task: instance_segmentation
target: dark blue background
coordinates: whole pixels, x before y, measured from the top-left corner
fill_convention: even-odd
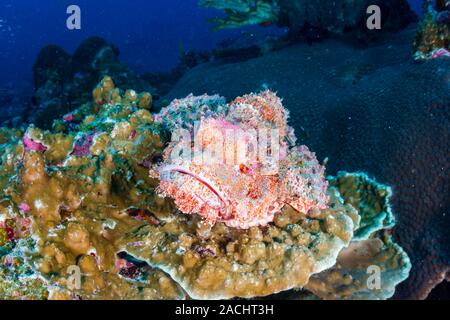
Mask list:
[[[217,15],[217,11],[198,7],[197,0],[31,0],[0,0],[0,19],[4,20],[0,27],[0,85],[16,85],[30,81],[33,62],[40,49],[47,44],[58,44],[71,53],[82,40],[91,35],[99,35],[116,44],[121,49],[121,59],[133,68],[140,71],[168,70],[178,62],[180,44],[187,49],[210,49],[220,40],[239,34],[242,30],[232,30],[213,32],[207,18]],[[82,31],[69,31],[66,27],[66,7],[71,4],[80,5],[82,12]],[[419,10],[421,0],[409,0],[415,9]],[[252,28],[251,32],[259,32],[258,28]]]

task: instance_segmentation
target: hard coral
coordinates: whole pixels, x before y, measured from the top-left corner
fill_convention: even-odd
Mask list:
[[[330,208],[317,211],[307,217],[288,206],[276,214],[274,221],[264,228],[254,227],[247,230],[228,228],[224,223],[206,224],[192,215],[183,216],[175,213],[166,225],[150,226],[134,230],[121,242],[123,251],[167,272],[186,290],[190,297],[203,299],[260,296],[285,290],[289,288],[304,289],[310,292],[307,297],[326,299],[385,299],[392,296],[396,285],[407,278],[411,267],[408,255],[389,237],[390,217],[382,213],[390,208],[388,193],[382,194],[383,186],[361,174],[339,173],[338,177],[329,177],[331,183],[328,190]],[[380,283],[370,283],[371,267],[380,271]],[[304,299],[304,293],[295,291],[290,297]],[[359,209],[373,213],[361,218]],[[378,225],[369,232],[365,225]],[[373,191],[381,196],[371,199]],[[361,230],[367,231],[363,237]]]
[[[409,259],[403,251],[389,240],[368,239],[375,231],[393,226],[389,202],[390,190],[362,174],[342,174],[329,178],[332,183],[328,188],[323,179],[323,167],[315,167],[319,163],[306,147],[288,148],[288,136],[295,142],[295,137],[286,122],[287,115],[279,99],[272,93],[267,91],[257,95],[247,95],[236,99],[225,107],[219,117],[205,117],[200,119],[200,126],[193,137],[201,138],[199,143],[208,145],[226,129],[264,127],[278,128],[280,132],[282,155],[277,179],[289,181],[271,189],[264,182],[268,175],[258,175],[260,166],[204,164],[197,158],[173,158],[168,155],[182,143],[190,150],[191,142],[173,140],[166,151],[165,161],[155,168],[158,173],[174,172],[174,176],[160,182],[161,193],[174,197],[179,209],[185,213],[200,213],[181,215],[175,212],[165,225],[151,225],[135,230],[122,239],[121,247],[124,252],[166,272],[183,287],[190,297],[202,299],[263,296],[294,288],[306,288],[321,298],[386,298],[391,296],[396,285],[407,277],[410,267]],[[382,284],[381,291],[365,293],[363,282],[367,276],[366,269],[370,262],[378,264],[388,280]],[[274,199],[289,190],[294,198],[304,204],[310,197],[316,201],[311,211],[295,205],[295,201],[287,205]],[[346,274],[351,274],[355,279],[329,275],[341,272],[341,266],[346,266]],[[263,204],[271,203],[280,207],[274,214]],[[349,286],[350,293],[345,295],[339,291],[343,284]],[[316,175],[318,184],[301,181]],[[253,176],[264,181],[247,183],[246,179]],[[373,248],[373,254],[365,255],[365,248]],[[250,186],[257,186],[263,190],[251,190]],[[259,198],[263,199],[255,205],[252,201]],[[350,244],[352,249],[340,251]],[[231,214],[226,210],[231,203]],[[317,205],[323,201],[324,206]]]
[[[335,266],[323,272],[312,276],[305,288],[317,296],[323,299],[386,299],[393,296],[396,285],[405,280],[409,275],[411,264],[409,258],[402,248],[393,242],[388,230],[394,226],[394,219],[391,209],[390,199],[391,193],[390,188],[378,183],[364,174],[359,173],[353,174],[340,171],[336,177],[329,177],[330,184],[338,189],[345,202],[358,210],[361,220],[354,232],[354,236],[350,245],[339,253]],[[379,272],[379,283],[373,279],[374,272]]]
[[[416,59],[432,59],[444,56],[450,56],[450,1],[438,1],[428,0],[424,2],[424,7],[425,13],[422,21],[418,29],[414,42],[414,55]]]
[[[152,190],[158,182],[148,177],[147,169],[141,165],[149,155],[162,153],[163,142],[159,134],[163,129],[153,122],[152,116],[139,99],[130,98],[117,89],[110,77],[105,77],[99,86],[105,100],[99,105],[97,99],[84,108],[73,111],[73,118],[81,121],[56,125],[61,131],[56,133],[43,130],[30,126],[21,140],[13,138],[3,154],[1,183],[5,186],[1,195],[0,216],[0,254],[3,258],[0,264],[0,295],[5,298],[18,299],[46,298],[55,299],[115,299],[119,298],[140,299],[183,298],[185,293],[162,271],[139,267],[140,278],[129,278],[130,273],[116,267],[116,262],[124,258],[116,257],[115,241],[128,230],[146,223],[128,213],[131,206],[143,208],[162,216],[171,208],[169,203],[160,200]],[[83,276],[81,288],[72,288],[67,281],[70,266],[78,266]],[[23,265],[22,269],[11,269],[10,260]],[[27,244],[27,249],[21,243]]]
[[[416,29],[413,25],[403,32],[387,37],[383,46],[371,46],[364,50],[355,49],[352,45],[333,40],[312,47],[301,44],[242,63],[222,65],[211,64],[188,72],[167,97],[169,99],[186,95],[190,93],[221,92],[228,100],[261,86],[263,80],[283,97],[283,103],[290,111],[291,123],[299,139],[317,153],[319,160],[328,157],[327,173],[333,175],[344,168],[348,171],[363,170],[393,188],[391,201],[395,210],[396,226],[392,231],[394,240],[402,246],[411,258],[412,266],[409,278],[398,285],[394,298],[405,299],[425,299],[435,285],[443,281],[450,270],[450,252],[447,245],[450,241],[449,224],[450,165],[449,158],[450,98],[449,81],[450,59],[445,58],[428,60],[423,63],[415,63],[411,56],[411,46]],[[336,77],[333,71],[347,65],[361,66],[365,71],[361,80],[345,84]]]
[[[255,227],[243,230],[229,227],[224,223],[206,224],[195,215],[184,215],[174,212],[164,226],[149,225],[131,232],[120,242],[122,250],[132,256],[147,262],[153,267],[163,270],[182,286],[189,296],[196,299],[220,299],[238,297],[254,297],[263,296],[306,285],[311,275],[327,269],[334,265],[338,253],[351,242],[354,227],[358,224],[359,216],[353,207],[344,205],[341,196],[331,188],[328,192],[331,207],[315,213],[314,218],[305,215],[286,205],[265,228]]]
[[[312,276],[305,288],[322,299],[373,300],[383,300],[393,296],[397,284],[405,280],[409,275],[411,264],[408,257],[401,247],[393,242],[391,237],[385,232],[381,232],[378,234],[374,234],[373,237],[365,240],[352,242],[349,246],[341,251],[337,259],[335,266],[321,273]],[[374,273],[379,271],[380,284],[376,282],[375,278],[372,280]]]

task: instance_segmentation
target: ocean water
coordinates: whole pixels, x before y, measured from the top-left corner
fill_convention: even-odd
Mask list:
[[[121,59],[132,68],[141,71],[166,71],[175,66],[179,59],[180,45],[187,50],[210,50],[220,41],[240,34],[243,30],[212,31],[212,26],[206,19],[217,15],[218,11],[199,8],[197,0],[138,0],[126,1],[116,0],[94,1],[85,0],[67,1],[2,0],[0,4],[0,67],[0,83],[27,81],[31,79],[31,69],[35,58],[42,47],[49,44],[57,44],[69,52],[73,52],[82,40],[93,35],[100,36],[115,44],[121,51]],[[79,5],[82,11],[82,30],[71,31],[66,28],[66,8],[73,3]],[[257,32],[267,32],[262,28],[246,28],[246,31]]]
[[[73,52],[80,42],[89,36],[94,35],[103,37],[120,48],[122,61],[137,71],[166,71],[175,66],[179,58],[179,49],[181,45],[187,50],[211,50],[220,41],[238,36],[243,30],[225,30],[218,32],[212,31],[212,26],[206,19],[220,15],[216,10],[200,8],[197,0],[132,0],[128,1],[116,0],[93,1],[87,0],[70,1],[66,0],[57,1],[49,0],[40,1],[30,0],[1,0],[0,5],[0,85],[17,85],[31,80],[31,68],[40,49],[47,44],[57,44],[69,52]],[[78,4],[82,10],[82,30],[70,31],[66,28],[66,8],[72,4]],[[421,0],[409,0],[415,12],[421,13]],[[274,32],[263,28],[244,28],[244,32]]]

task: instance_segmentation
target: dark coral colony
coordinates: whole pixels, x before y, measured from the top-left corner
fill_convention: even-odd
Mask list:
[[[42,48],[33,68],[35,90],[29,107],[4,122],[0,130],[0,299],[222,299],[267,297],[281,299],[363,299],[426,298],[435,286],[450,277],[449,223],[450,37],[450,1],[424,1],[424,14],[419,21],[405,0],[319,1],[259,0],[200,0],[201,6],[222,10],[224,15],[212,21],[217,29],[256,25],[285,27],[290,31],[279,38],[268,38],[254,43],[218,48],[212,53],[184,52],[179,66],[169,73],[136,74],[120,61],[118,48],[99,37],[87,38],[72,55],[54,45]],[[366,26],[366,7],[378,4],[384,14],[382,30],[370,33]],[[277,132],[276,143],[271,143],[266,157],[246,147],[267,143],[261,132]],[[308,63],[317,81],[309,86],[295,80]],[[220,144],[223,162],[205,161],[204,154]],[[244,146],[222,139],[229,131],[236,131]],[[267,76],[244,74],[258,67],[267,66]],[[286,57],[296,55],[298,61],[289,66]],[[178,133],[183,131],[196,142],[188,141]],[[0,103],[13,104],[15,99],[3,99]],[[353,55],[359,58],[334,58]]]

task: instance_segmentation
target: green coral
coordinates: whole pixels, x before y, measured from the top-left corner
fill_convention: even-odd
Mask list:
[[[408,278],[411,267],[411,262],[406,252],[395,243],[387,230],[395,225],[394,217],[391,210],[389,200],[392,193],[390,188],[378,183],[363,173],[351,173],[341,172],[335,177],[329,177],[330,184],[339,190],[345,202],[358,210],[361,217],[360,225],[355,228],[355,235],[350,245],[339,253],[336,263],[332,268],[312,276],[305,288],[317,298],[326,299],[344,299],[353,300],[365,299],[369,300],[390,298],[394,294],[396,285]],[[373,270],[379,270],[380,287],[370,285]],[[303,300],[303,295],[298,297]]]
[[[390,228],[395,225],[395,218],[391,210],[390,199],[392,192],[391,187],[378,183],[369,177],[364,173],[351,173],[341,172],[335,177],[329,177],[330,185],[337,187],[344,198],[346,203],[350,204],[358,210],[361,217],[360,226],[355,231],[354,240],[360,240],[367,239],[373,233],[382,229]]]

